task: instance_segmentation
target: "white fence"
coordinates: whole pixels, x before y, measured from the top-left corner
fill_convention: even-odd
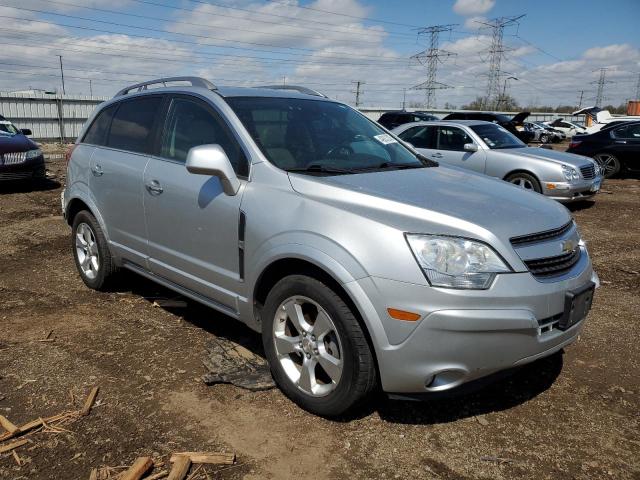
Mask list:
[[[51,95],[43,93],[34,93],[24,94],[0,92],[0,114],[15,123],[17,127],[32,129],[34,139],[46,142],[73,142],[79,134],[83,125],[97,106],[110,97],[95,97],[64,95]],[[551,112],[535,112],[527,119],[531,121],[546,121],[560,117],[582,124],[585,117]],[[372,107],[363,107],[359,109],[372,120],[377,120],[387,109]],[[435,115],[442,118],[453,110],[429,110]],[[514,112],[500,112],[512,117]],[[414,111],[417,109],[407,109],[407,111]],[[460,112],[465,110],[454,110]]]
[[[43,93],[34,93],[24,94],[0,92],[0,114],[11,121],[19,128],[27,128],[33,131],[33,139],[41,141],[61,141],[65,142],[74,141],[79,134],[83,125],[98,104],[108,99],[110,97],[95,97],[64,95],[51,95]]]

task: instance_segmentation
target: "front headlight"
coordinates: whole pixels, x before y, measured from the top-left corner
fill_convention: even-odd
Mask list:
[[[25,156],[26,160],[30,160],[38,157],[42,155],[42,151],[39,149],[35,149],[27,151]]]
[[[429,282],[433,286],[463,289],[485,289],[489,288],[496,274],[503,272],[510,272],[511,270],[492,248],[481,242],[463,238],[435,235],[407,234],[406,238],[418,262]]]
[[[567,181],[577,180],[581,177],[580,176],[577,170],[574,168],[567,165],[562,165],[562,171],[564,176]]]

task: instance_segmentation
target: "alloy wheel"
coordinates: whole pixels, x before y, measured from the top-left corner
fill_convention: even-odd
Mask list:
[[[342,342],[334,323],[326,311],[315,301],[303,296],[288,297],[278,308],[273,323],[273,339],[277,358],[290,381],[306,394],[315,397],[324,397],[337,388],[344,368]]]
[[[598,163],[605,176],[607,178],[616,174],[619,170],[619,166],[617,158],[610,154],[604,153],[602,154],[597,154],[594,158]]]
[[[522,177],[514,177],[509,181],[512,183],[526,190],[531,190],[535,191],[535,188],[533,184],[529,179]]]
[[[82,272],[86,277],[92,280],[96,278],[99,270],[99,261],[98,246],[96,240],[95,234],[90,226],[85,223],[80,223],[77,227],[76,231],[75,242],[76,253],[79,265]]]

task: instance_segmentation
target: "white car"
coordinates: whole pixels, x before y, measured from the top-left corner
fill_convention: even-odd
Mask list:
[[[559,118],[551,122],[543,122],[547,125],[551,127],[564,133],[569,138],[575,135],[588,133],[587,132],[586,128],[575,123],[566,120],[562,118]]]
[[[591,126],[587,127],[585,133],[588,134],[594,133],[599,131],[611,122],[618,121],[616,122],[625,121],[636,121],[640,120],[640,116],[612,116],[608,110],[603,110],[596,106],[592,107],[589,107],[573,112],[573,115],[578,115],[583,114],[590,117],[592,121]]]

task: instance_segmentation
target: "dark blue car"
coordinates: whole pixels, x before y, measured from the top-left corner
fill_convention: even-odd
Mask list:
[[[0,114],[0,181],[7,180],[23,180],[44,178],[45,174],[45,164],[43,154],[36,143],[30,139],[25,135],[31,135],[31,131],[27,129],[20,130],[2,116]]]

